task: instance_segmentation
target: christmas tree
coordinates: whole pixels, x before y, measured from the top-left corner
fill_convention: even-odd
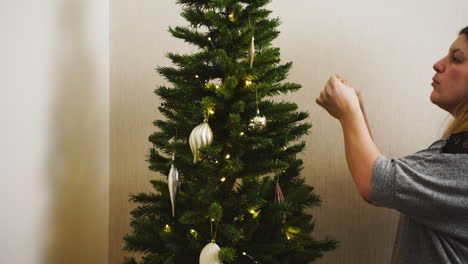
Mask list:
[[[160,67],[156,70],[171,83],[174,87],[158,86],[155,92],[162,100],[159,110],[167,118],[153,123],[159,129],[148,138],[153,145],[148,154],[149,169],[167,176],[162,180],[150,180],[155,192],[132,194],[129,201],[139,204],[131,213],[132,233],[124,237],[126,251],[141,253],[138,257],[125,257],[124,264],[175,263],[180,264],[199,263],[204,264],[227,263],[308,263],[336,247],[337,242],[331,239],[317,240],[311,234],[314,228],[313,216],[304,210],[321,205],[321,200],[300,174],[304,162],[296,157],[305,147],[305,142],[299,139],[310,131],[311,124],[303,121],[309,116],[306,112],[298,111],[295,103],[273,100],[273,96],[299,90],[301,85],[284,81],[293,63],[280,64],[280,49],[270,44],[278,35],[279,18],[270,18],[271,11],[264,8],[270,0],[177,0],[183,7],[182,16],[189,22],[189,26],[168,28],[172,35],[198,47],[197,52],[192,54],[167,53],[175,67]]]

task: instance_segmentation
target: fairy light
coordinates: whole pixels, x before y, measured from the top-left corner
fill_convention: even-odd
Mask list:
[[[283,150],[287,150],[287,147],[285,146],[284,145]]]
[[[208,37],[208,40],[211,41],[212,41],[211,37]]]
[[[196,230],[192,229],[191,228],[190,233],[193,237],[197,239],[198,238],[198,234]]]
[[[287,228],[285,234],[286,232],[286,238],[289,240],[293,238],[293,237],[301,232],[300,228],[291,226]]]
[[[240,136],[243,136],[244,134],[244,132],[240,132]]]
[[[253,209],[252,208],[249,212],[252,214],[255,214],[257,212]]]
[[[166,223],[164,230],[164,232],[171,232],[171,227],[167,224]]]
[[[198,79],[199,77],[200,76],[196,74],[195,77],[196,78]]]
[[[254,263],[259,263],[255,258],[248,254],[244,251],[243,253],[242,251],[242,255],[247,257]]]
[[[223,176],[220,180],[221,182],[225,182],[226,180],[225,176],[224,178]]]
[[[252,75],[247,75],[245,78],[245,85],[247,86],[251,86],[253,84],[254,76]]]
[[[234,12],[231,12],[229,15],[229,21],[234,22],[235,22]]]
[[[209,108],[208,111],[209,114],[212,115],[215,113],[213,109],[211,108]]]
[[[231,157],[230,154],[227,154],[225,157],[225,159],[229,159]]]

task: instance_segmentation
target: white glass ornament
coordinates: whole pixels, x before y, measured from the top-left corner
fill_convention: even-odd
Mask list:
[[[220,264],[222,263],[219,257],[219,254],[220,248],[213,240],[203,248],[200,255],[199,262],[201,264]]]
[[[168,177],[168,185],[171,202],[172,210],[172,215],[174,218],[175,214],[176,196],[179,183],[179,176],[177,168],[172,163],[171,168]],[[173,156],[173,161],[174,159],[174,154]]]
[[[252,36],[249,49],[249,59],[250,67],[254,66],[253,65],[255,54],[255,45],[254,36]]]
[[[211,144],[213,140],[213,133],[206,119],[204,122],[193,129],[190,135],[189,140],[191,150],[193,154],[194,158],[193,162],[195,163],[197,162],[200,155],[199,148],[206,146]]]

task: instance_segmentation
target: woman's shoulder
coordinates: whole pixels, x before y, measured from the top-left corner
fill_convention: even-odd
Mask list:
[[[453,134],[443,139],[443,146],[441,149],[441,153],[465,154],[468,154],[468,131],[464,131],[459,133]]]

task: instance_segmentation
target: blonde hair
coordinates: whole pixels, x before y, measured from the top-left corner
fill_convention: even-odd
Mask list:
[[[444,133],[442,137],[446,137],[452,134],[460,133],[461,132],[468,131],[468,97],[466,97],[463,102],[460,103],[456,109],[454,113],[454,118],[450,123]]]
[[[453,114],[454,118],[449,124],[444,133],[442,137],[446,137],[452,134],[468,131],[468,96],[458,105]],[[468,37],[468,27],[466,27],[460,31],[459,35],[465,35],[467,39]]]

